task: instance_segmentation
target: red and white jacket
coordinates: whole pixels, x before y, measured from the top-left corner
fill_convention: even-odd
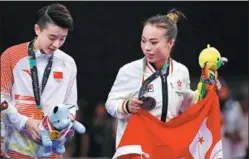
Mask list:
[[[1,101],[7,100],[10,104],[11,112],[9,118],[4,118],[4,124],[6,129],[1,128],[1,136],[5,136],[5,146],[3,147],[4,151],[8,151],[5,148],[19,152],[25,155],[34,156],[35,153],[31,142],[27,142],[28,139],[21,136],[19,132],[23,130],[28,117],[37,118],[37,109],[35,106],[35,101],[32,84],[28,53],[28,42],[9,47],[1,56]],[[59,49],[54,52],[54,55],[52,69],[45,88],[41,97],[40,105],[44,114],[48,114],[50,109],[57,104],[76,104],[75,108],[70,110],[72,114],[75,114],[78,108],[77,103],[77,87],[76,82],[77,68],[74,59]],[[48,62],[49,56],[41,53],[40,51],[35,51],[38,71],[38,76],[40,87],[41,88],[43,73]],[[20,114],[15,113],[16,111]]]

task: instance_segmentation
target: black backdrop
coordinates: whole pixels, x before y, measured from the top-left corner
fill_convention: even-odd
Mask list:
[[[166,1],[156,2],[114,2],[110,1],[90,2],[79,1],[69,2],[62,1],[61,3],[66,5],[72,13],[75,23],[74,31],[69,36],[62,49],[74,58],[78,67],[78,80],[79,98],[84,97],[91,105],[95,105],[97,101],[101,100],[105,101],[116,76],[118,69],[126,63],[142,57],[142,53],[140,47],[140,39],[142,28],[142,22],[150,16],[160,13],[164,14],[173,7],[183,11],[188,19],[179,22],[179,33],[176,46],[173,52],[173,57],[184,64],[189,68],[191,76],[198,77],[200,72],[197,60],[199,52],[209,43],[219,49],[222,55],[228,57],[229,61],[228,65],[220,70],[220,74],[228,78],[233,77],[239,77],[248,74],[247,59],[248,61],[248,2],[173,2]],[[2,52],[7,48],[15,44],[31,40],[35,35],[33,30],[35,14],[38,9],[53,2],[0,2],[0,51]]]

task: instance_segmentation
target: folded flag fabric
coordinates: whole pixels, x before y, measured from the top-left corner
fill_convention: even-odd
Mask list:
[[[204,99],[194,105],[177,117],[165,123],[162,122],[148,112],[141,110],[137,113],[131,116],[127,124],[126,128],[119,144],[113,157],[113,159],[223,159],[220,126],[220,110],[218,98],[215,91],[209,91]]]

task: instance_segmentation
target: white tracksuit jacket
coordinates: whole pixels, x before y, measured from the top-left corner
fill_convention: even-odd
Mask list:
[[[180,111],[183,111],[190,106],[195,103],[197,92],[190,90],[190,83],[189,72],[186,66],[170,58],[170,64],[168,70],[169,74],[164,82],[162,76],[157,78],[149,84],[151,84],[145,96],[150,96],[156,99],[156,107],[149,112],[160,120],[161,120],[162,111],[163,106],[163,93],[165,93],[164,99],[165,103],[164,105],[168,105],[167,111],[166,122],[173,118],[177,117]],[[106,101],[106,108],[109,114],[118,119],[117,131],[116,140],[116,148],[119,143],[125,129],[128,120],[130,116],[127,112],[125,105],[128,100],[134,96],[137,97],[143,80],[147,78],[155,72],[155,70],[150,63],[146,62],[145,58],[131,62],[127,64],[120,68],[120,69]],[[167,84],[166,88],[162,83]]]

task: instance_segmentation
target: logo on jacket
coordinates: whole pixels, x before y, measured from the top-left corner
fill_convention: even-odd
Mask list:
[[[177,87],[180,88],[182,87],[182,82],[183,81],[179,80],[177,82]]]
[[[63,72],[55,71],[53,73],[53,77],[56,82],[60,82],[63,78]]]
[[[146,90],[146,92],[154,92],[154,89],[153,84],[148,84]]]

